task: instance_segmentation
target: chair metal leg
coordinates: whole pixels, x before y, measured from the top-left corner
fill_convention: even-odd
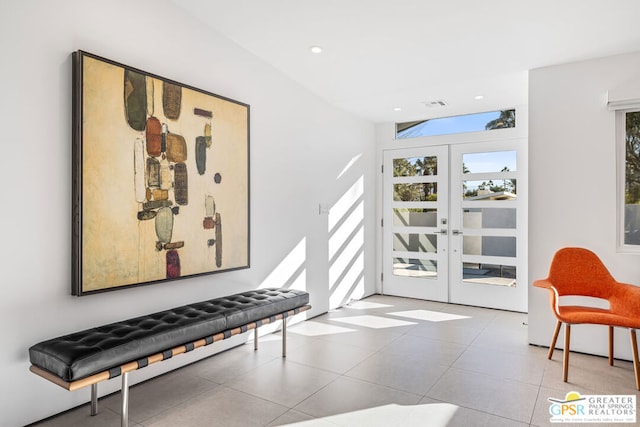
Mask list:
[[[637,390],[640,390],[640,369],[638,355],[637,339],[636,334],[636,329],[630,329],[631,341],[632,350],[633,356],[633,361],[635,377],[636,385]]]
[[[609,326],[609,365],[612,366],[614,365],[614,330],[613,326]]]
[[[565,325],[565,341],[563,357],[563,381],[566,382],[568,381],[568,370],[570,346],[570,335],[571,325],[567,323]]]
[[[555,328],[554,333],[548,354],[548,359],[551,360],[552,358],[556,343],[560,330],[562,323],[562,322],[558,320]]]

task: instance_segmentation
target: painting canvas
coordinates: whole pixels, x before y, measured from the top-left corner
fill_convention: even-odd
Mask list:
[[[186,85],[82,51],[73,52],[73,186],[72,293],[79,296],[99,292],[249,267],[249,105]]]

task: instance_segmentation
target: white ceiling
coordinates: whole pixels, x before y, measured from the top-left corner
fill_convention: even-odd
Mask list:
[[[527,104],[527,71],[534,68],[636,51],[640,51],[640,0],[256,0],[171,0],[224,35],[334,105],[374,122],[399,122],[513,107]],[[449,105],[439,108],[428,108],[424,101],[443,100]],[[318,44],[325,49],[322,54],[311,54],[308,48]],[[475,100],[475,95],[483,95],[485,99]]]

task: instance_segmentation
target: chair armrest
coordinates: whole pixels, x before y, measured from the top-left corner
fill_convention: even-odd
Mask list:
[[[552,283],[547,279],[541,279],[533,282],[533,285],[537,287],[542,288],[548,289],[552,287]]]
[[[624,315],[639,322],[640,322],[640,287],[636,285],[618,282],[616,288],[615,292],[610,299],[611,310],[619,314]]]
[[[553,285],[548,279],[543,279],[539,280],[533,281],[533,285],[540,288],[547,289],[550,291],[550,304],[552,312],[558,317],[559,315],[559,305],[558,307],[559,299],[559,295],[557,289]]]

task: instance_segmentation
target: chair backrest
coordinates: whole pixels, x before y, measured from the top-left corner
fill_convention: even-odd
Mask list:
[[[611,296],[617,283],[597,255],[591,251],[583,248],[577,248],[569,247],[558,250],[554,256],[551,265],[548,279],[558,291],[559,295],[576,295],[589,296],[607,299]]]

